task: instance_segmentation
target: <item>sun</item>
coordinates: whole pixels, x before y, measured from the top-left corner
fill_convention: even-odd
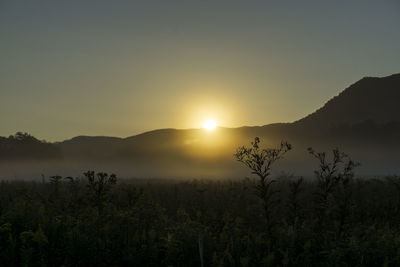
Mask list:
[[[208,131],[211,131],[215,129],[217,125],[217,123],[213,120],[206,120],[203,124],[203,128]]]

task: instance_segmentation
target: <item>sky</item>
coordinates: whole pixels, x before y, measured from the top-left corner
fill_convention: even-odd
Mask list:
[[[220,126],[233,127],[295,121],[314,111],[351,84],[365,76],[385,76],[400,72],[400,2],[395,0],[369,1],[365,0],[343,1],[166,1],[73,0],[63,1],[0,0],[0,136],[7,136],[19,131],[27,132],[41,139],[59,141],[79,135],[101,135],[125,137],[160,128],[200,128],[204,120],[215,119]]]

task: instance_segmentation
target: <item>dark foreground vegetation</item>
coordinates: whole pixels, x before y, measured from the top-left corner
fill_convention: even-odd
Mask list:
[[[236,159],[250,169],[255,178],[249,178],[239,181],[222,181],[200,180],[187,181],[143,180],[118,180],[116,176],[88,171],[80,178],[53,176],[39,182],[29,181],[1,181],[0,186],[0,266],[7,266],[341,266],[400,266],[400,179],[393,177],[382,179],[354,179],[353,170],[358,165],[346,155],[335,149],[331,156],[309,149],[310,156],[316,159],[315,179],[310,180],[292,176],[270,177],[270,167],[292,148],[288,143],[282,143],[278,149],[260,149],[257,137],[250,147],[240,147],[235,155]]]

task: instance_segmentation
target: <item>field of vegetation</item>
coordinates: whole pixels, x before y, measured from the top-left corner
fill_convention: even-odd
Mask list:
[[[369,179],[353,176],[358,164],[336,149],[327,154],[309,149],[310,156],[315,158],[315,178],[311,180],[293,176],[272,177],[269,172],[274,163],[282,158],[292,147],[284,142],[278,149],[261,149],[257,137],[250,147],[238,148],[235,158],[247,167],[252,175],[242,180],[148,180],[142,179],[123,180],[114,175],[89,171],[79,178],[55,176],[43,177],[43,181],[0,181],[0,266],[400,266],[400,179],[396,177]]]

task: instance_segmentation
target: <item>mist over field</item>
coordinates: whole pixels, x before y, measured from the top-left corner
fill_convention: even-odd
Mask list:
[[[312,114],[294,122],[253,127],[225,128],[219,127],[211,132],[200,129],[179,130],[175,129],[161,129],[126,138],[78,136],[65,141],[53,143],[44,143],[29,135],[16,136],[12,139],[2,138],[2,145],[5,149],[1,155],[2,177],[10,179],[33,179],[54,174],[78,176],[85,170],[94,169],[117,173],[122,177],[133,178],[155,177],[160,178],[230,178],[237,179],[243,177],[244,171],[234,160],[233,155],[238,147],[249,144],[256,136],[262,140],[261,145],[266,148],[275,148],[282,141],[286,141],[293,145],[293,149],[274,170],[277,174],[282,173],[300,175],[307,177],[313,177],[313,162],[307,151],[308,146],[323,151],[329,151],[335,148],[340,148],[361,163],[357,173],[369,177],[399,174],[400,166],[397,158],[400,150],[400,143],[398,137],[400,133],[400,114],[397,110],[397,101],[400,97],[400,73],[382,78],[364,78],[345,89]]]

